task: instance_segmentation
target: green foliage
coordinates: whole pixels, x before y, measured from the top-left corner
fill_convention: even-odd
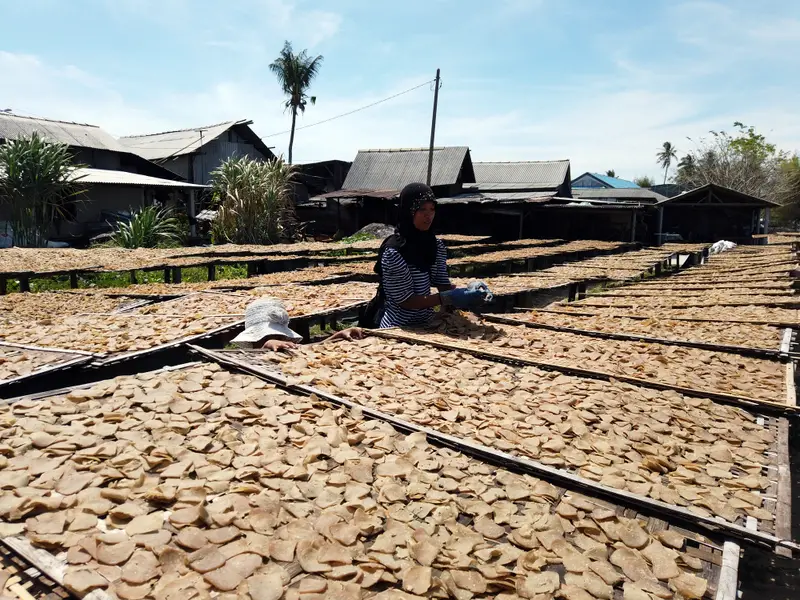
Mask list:
[[[254,160],[243,155],[226,160],[212,174],[212,184],[214,195],[218,202],[217,215],[212,225],[212,238],[215,243],[268,244],[279,242],[287,231],[287,222],[292,221],[293,211],[291,199],[291,181],[295,171],[280,159],[267,162]]]
[[[655,185],[655,181],[647,175],[639,177],[633,179],[633,182],[640,187],[647,188],[651,187]]]
[[[606,171],[606,176],[615,178],[617,177],[616,173],[614,169],[610,169]]]
[[[738,131],[738,135],[730,139],[730,147],[742,155],[747,155],[752,157],[756,160],[763,161],[775,155],[777,151],[776,145],[767,142],[765,137],[761,134],[757,134],[753,126],[746,126],[742,123],[737,121],[734,124]]]
[[[781,165],[781,175],[785,183],[786,188],[785,197],[785,204],[775,211],[773,222],[777,225],[790,226],[796,229],[800,222],[800,157],[794,155],[785,160]]]
[[[791,178],[787,174],[786,162],[792,160],[788,154],[780,151],[753,127],[735,121],[736,131],[732,134],[722,131],[711,131],[709,138],[700,139],[695,150],[688,153],[679,163],[676,181],[691,188],[698,187],[711,183],[719,185],[757,197],[783,204],[790,201],[793,195]]]
[[[22,137],[0,146],[0,205],[6,206],[13,230],[13,238],[15,246],[41,247],[45,245],[52,225],[60,217],[64,217],[66,204],[73,201],[84,191],[72,173],[77,165],[73,165],[67,145],[47,142],[34,132],[30,137]]]
[[[351,244],[356,242],[372,240],[377,239],[376,236],[369,233],[364,232],[362,233],[357,233],[348,237],[342,238],[338,243],[345,244]]]
[[[130,222],[118,222],[112,238],[115,245],[125,248],[154,248],[159,246],[176,244],[180,242],[180,227],[179,222],[173,215],[171,210],[154,206],[147,206],[132,213]]]
[[[305,49],[296,55],[289,41],[285,41],[284,45],[278,57],[268,67],[277,78],[282,90],[287,97],[285,108],[292,111],[292,121],[290,139],[288,151],[288,163],[292,165],[292,159],[297,111],[304,113],[307,105],[316,103],[316,96],[309,96],[308,91],[313,80],[317,75],[321,67],[323,56],[310,57]]]

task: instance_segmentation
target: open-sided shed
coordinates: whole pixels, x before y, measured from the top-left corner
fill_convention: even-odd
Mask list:
[[[659,202],[656,232],[656,238],[659,242],[666,234],[679,234],[684,240],[702,242],[711,242],[723,239],[740,243],[750,243],[754,234],[765,233],[769,225],[770,209],[777,206],[777,203],[714,184],[707,184],[693,190]]]

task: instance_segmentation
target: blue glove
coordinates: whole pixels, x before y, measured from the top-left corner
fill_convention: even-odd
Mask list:
[[[441,300],[443,305],[450,305],[460,309],[465,309],[485,304],[488,293],[482,289],[466,287],[468,288],[458,288],[440,293]]]
[[[467,287],[467,290],[476,290],[481,292],[485,295],[484,299],[484,303],[490,303],[493,299],[493,295],[487,284],[484,282],[479,280],[471,282]]]

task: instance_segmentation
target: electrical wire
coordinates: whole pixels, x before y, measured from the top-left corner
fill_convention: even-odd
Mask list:
[[[420,88],[435,81],[436,80],[430,80],[403,91],[383,99],[364,106],[318,122],[313,123],[295,128],[295,131],[312,127],[326,123],[344,117],[348,116],[383,103]],[[261,136],[262,138],[269,138],[287,134],[291,132],[291,129],[271,134],[265,136]]]

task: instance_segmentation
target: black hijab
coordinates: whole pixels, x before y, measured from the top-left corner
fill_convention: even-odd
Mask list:
[[[426,203],[430,202],[436,204],[435,197],[430,187],[421,183],[413,183],[405,186],[400,194],[399,211],[399,221],[394,234],[385,239],[380,248],[375,271],[381,275],[381,260],[386,249],[392,248],[396,249],[408,264],[423,272],[429,272],[435,263],[437,254],[437,245],[436,238],[431,230],[421,231],[415,227],[413,222],[414,214]]]

